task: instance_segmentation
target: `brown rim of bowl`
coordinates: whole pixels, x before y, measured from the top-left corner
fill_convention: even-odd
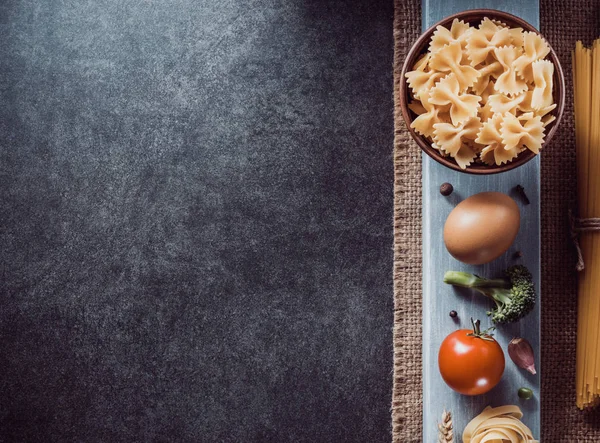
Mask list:
[[[438,25],[446,26],[456,19],[461,19],[469,23],[479,20],[486,16],[490,18],[499,20],[512,27],[516,26],[543,36],[536,28],[524,20],[506,12],[490,9],[472,9],[451,15],[439,21],[427,29],[416,41],[411,48],[406,58],[402,69],[400,81],[400,103],[402,115],[413,138],[422,150],[437,162],[451,169],[464,173],[481,175],[501,173],[511,170],[528,162],[537,155],[526,149],[514,161],[498,166],[484,166],[476,165],[461,169],[455,161],[442,156],[438,151],[431,147],[428,141],[410,126],[412,122],[411,112],[408,107],[409,91],[405,75],[412,67],[419,56],[427,50],[430,37]],[[554,85],[553,97],[557,107],[552,113],[557,118],[547,126],[549,129],[542,146],[546,146],[552,138],[562,118],[565,105],[565,81],[561,65],[555,51],[544,37],[550,48],[549,57],[555,68],[553,79]]]

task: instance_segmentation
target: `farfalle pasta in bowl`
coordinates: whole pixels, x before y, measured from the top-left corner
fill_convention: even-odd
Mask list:
[[[492,10],[470,10],[450,16],[431,27],[414,44],[405,61],[401,77],[400,93],[402,114],[413,137],[427,154],[447,167],[464,172],[478,174],[490,174],[510,170],[534,158],[551,139],[561,118],[564,107],[564,78],[558,58],[548,43],[533,26],[519,18],[504,12]]]

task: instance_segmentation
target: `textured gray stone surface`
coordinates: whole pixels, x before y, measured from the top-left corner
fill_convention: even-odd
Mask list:
[[[149,441],[258,442],[389,442],[392,356],[392,1],[388,1],[162,0],[3,0],[0,4],[0,390],[0,441],[115,442]]]

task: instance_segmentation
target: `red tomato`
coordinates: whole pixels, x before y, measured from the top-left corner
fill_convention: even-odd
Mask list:
[[[501,378],[505,367],[505,360],[502,348],[490,335],[473,336],[473,330],[462,329],[454,332],[447,336],[441,344],[438,356],[439,369],[443,379],[454,390],[465,395],[479,395],[487,392],[497,385]]]

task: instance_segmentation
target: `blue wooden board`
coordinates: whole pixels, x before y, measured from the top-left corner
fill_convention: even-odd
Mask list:
[[[540,303],[541,299],[540,276],[540,165],[539,157],[512,171],[490,176],[475,176],[449,170],[423,154],[423,375],[423,441],[429,443],[437,441],[437,425],[445,408],[452,412],[456,436],[460,436],[467,423],[488,405],[497,406],[508,404],[518,404],[524,412],[523,422],[530,427],[535,437],[540,439]],[[486,395],[472,397],[463,396],[452,391],[443,381],[438,370],[437,357],[440,344],[447,335],[456,329],[470,327],[470,316],[481,319],[484,327],[491,326],[485,311],[491,306],[482,296],[472,294],[468,291],[459,291],[443,283],[443,276],[446,270],[468,271],[485,276],[500,276],[503,269],[515,263],[525,264],[533,274],[538,295],[538,301],[535,310],[517,324],[499,327],[495,335],[505,352],[506,369],[501,383]],[[521,212],[521,225],[519,235],[510,250],[502,257],[487,265],[473,266],[462,264],[449,255],[443,243],[443,227],[447,216],[459,201],[471,195],[484,191],[497,191],[509,194],[518,202]],[[487,8],[502,10],[521,17],[539,29],[539,1],[423,0],[423,30],[450,14],[468,9]],[[508,341],[517,336],[528,338],[536,352],[536,367],[538,374],[534,376],[514,365],[506,353]],[[527,401],[519,399],[517,393],[518,387],[530,387],[534,392],[534,399]],[[526,206],[513,190],[518,183],[524,187],[531,203]],[[439,187],[444,181],[453,184],[455,191],[449,198],[440,194]],[[455,321],[448,315],[451,310],[457,310],[459,320]],[[513,254],[518,250],[523,251],[523,258],[516,260]]]

